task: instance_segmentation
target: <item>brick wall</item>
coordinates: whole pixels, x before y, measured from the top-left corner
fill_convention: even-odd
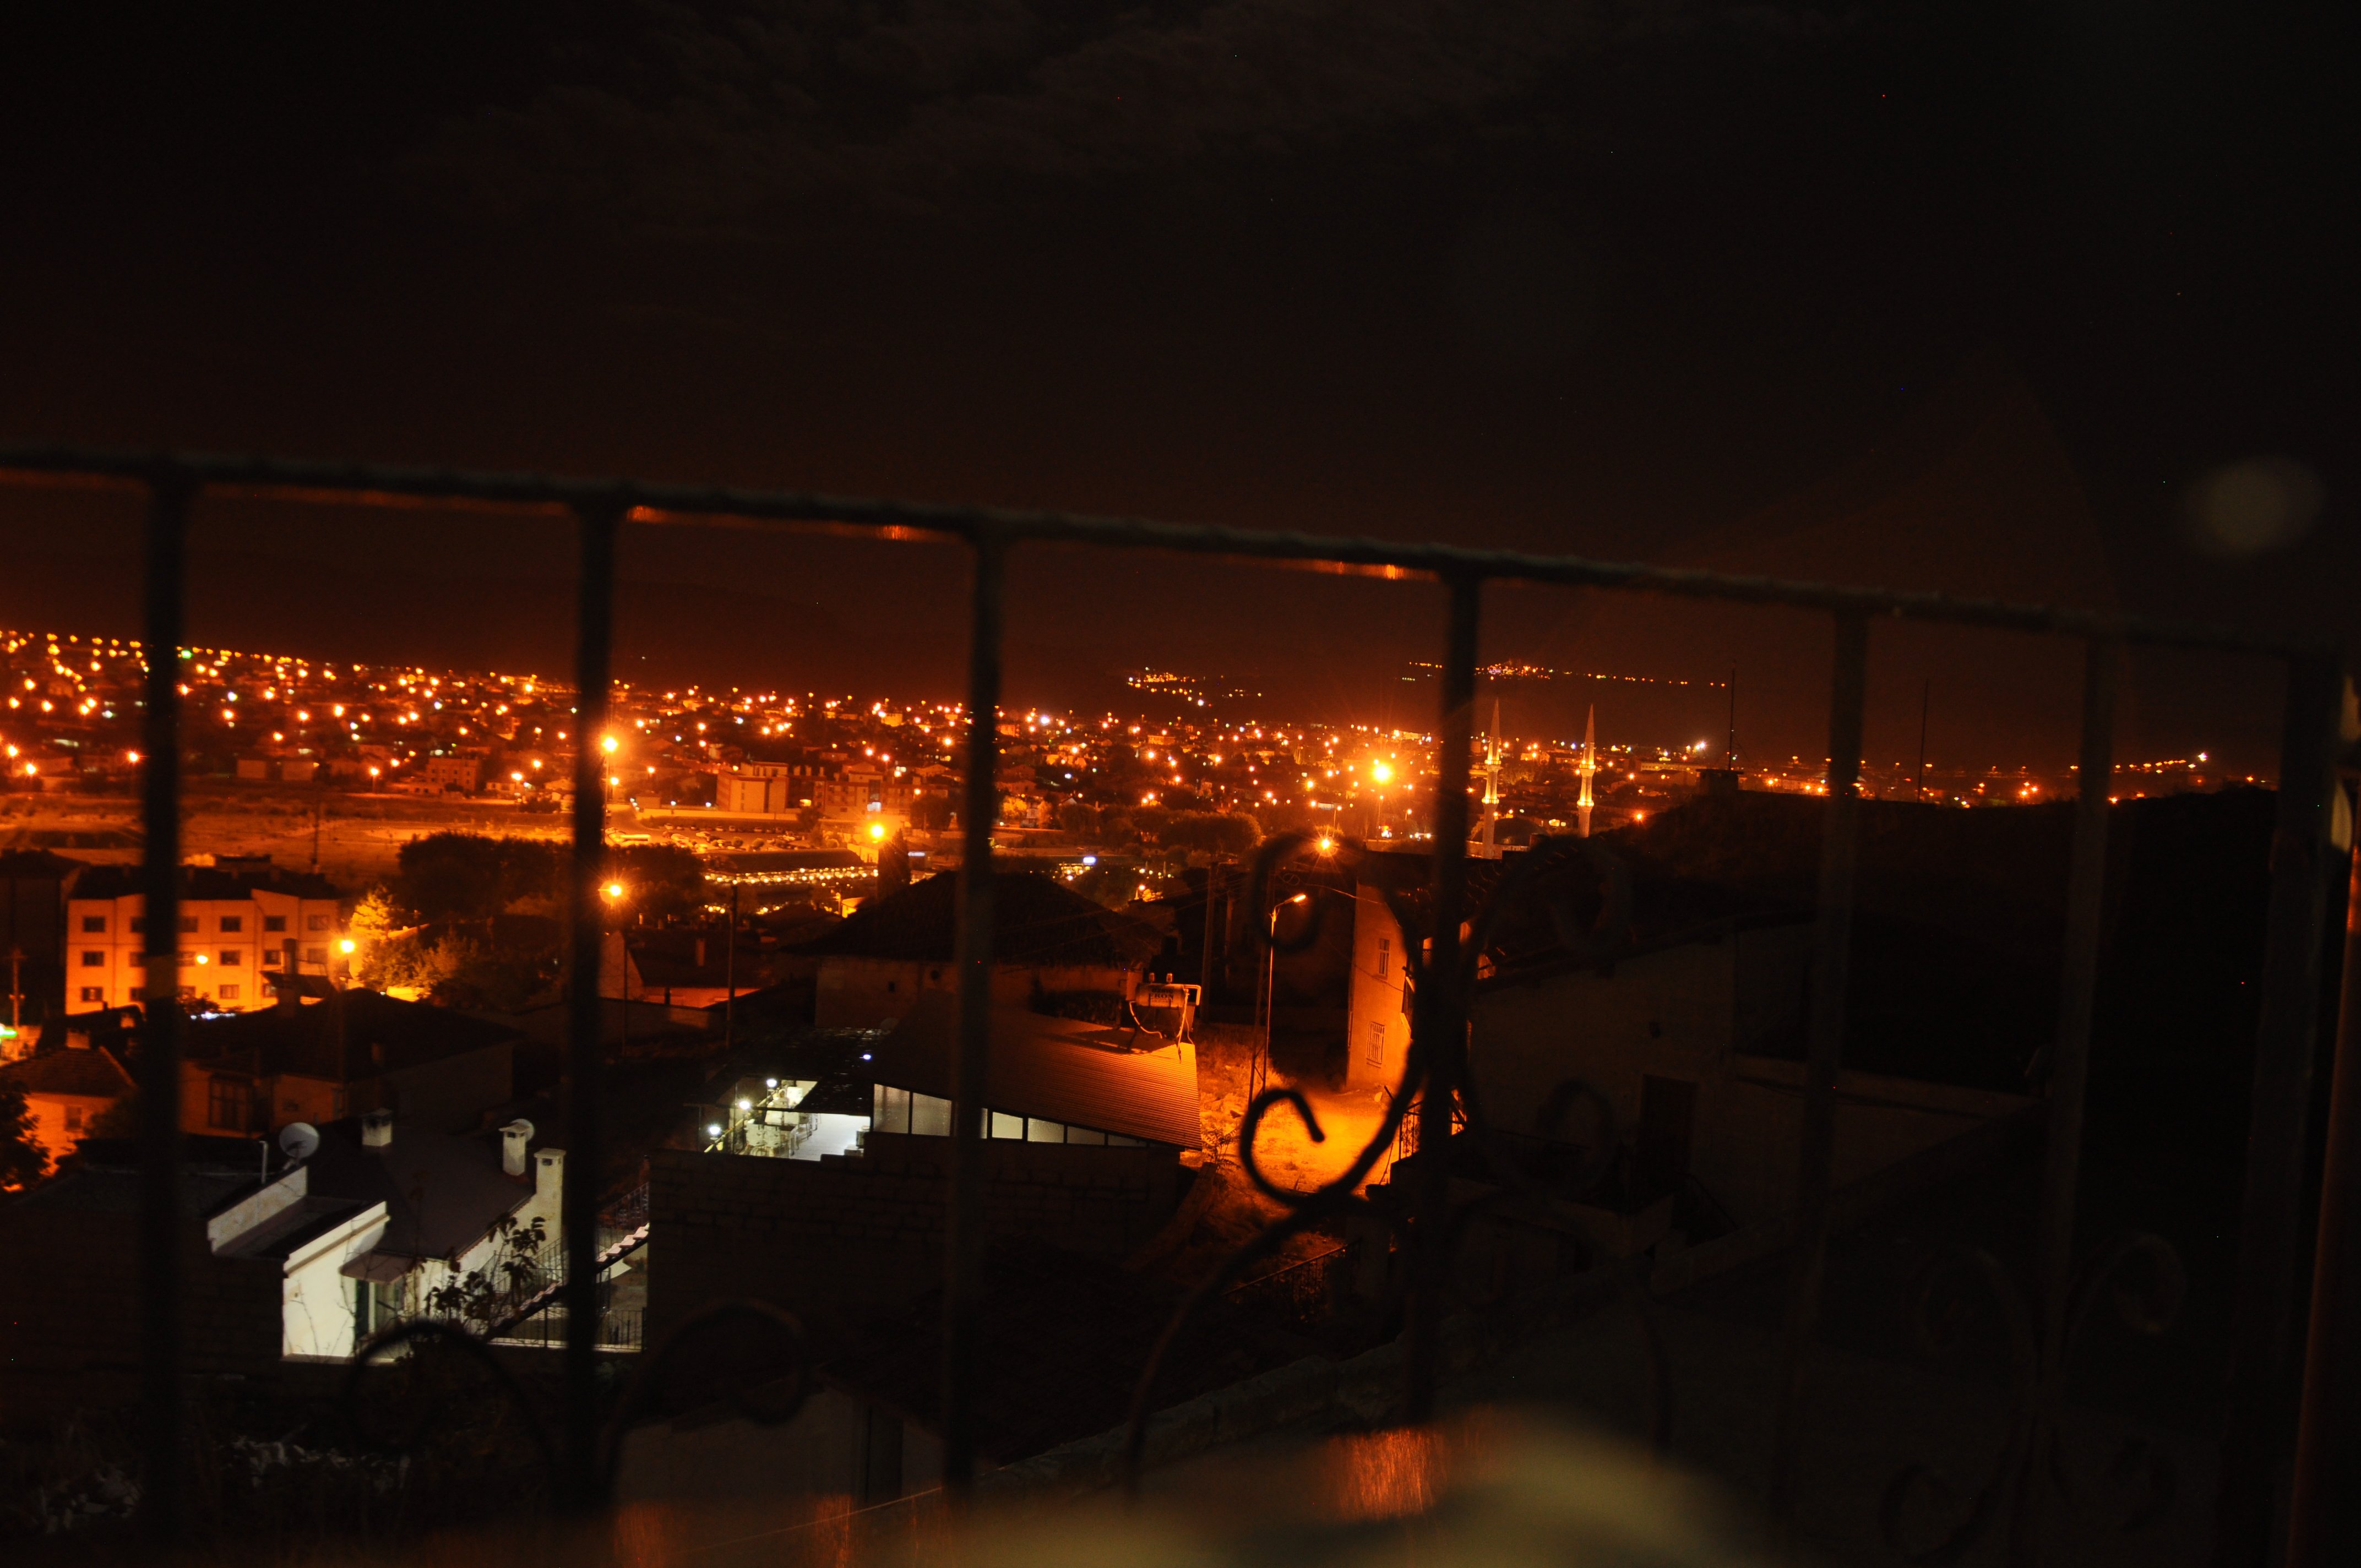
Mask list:
[[[804,1161],[661,1149],[651,1158],[651,1257],[647,1329],[652,1343],[703,1303],[726,1296],[752,1296],[807,1315],[825,1316],[867,1304],[900,1304],[939,1279],[943,1260],[944,1184],[949,1139],[870,1132],[866,1156]],[[1178,1152],[1164,1147],[1099,1147],[996,1141],[983,1144],[987,1224],[993,1235],[1029,1236],[1113,1261],[1126,1256],[1155,1234],[1175,1207]]]
[[[130,1402],[137,1396],[139,1286],[136,1216],[18,1207],[0,1215],[0,1426],[41,1421],[76,1408],[104,1408]],[[269,1376],[278,1367],[282,1340],[282,1266],[275,1259],[216,1259],[204,1245],[202,1222],[191,1219],[183,1239],[184,1367],[192,1376]]]

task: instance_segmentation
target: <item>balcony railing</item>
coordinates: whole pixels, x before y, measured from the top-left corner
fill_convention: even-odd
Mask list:
[[[578,544],[577,732],[598,733],[609,707],[617,532],[622,526],[815,529],[957,543],[972,562],[958,966],[961,1014],[955,1102],[981,1107],[994,919],[991,864],[1006,565],[1020,548],[1053,544],[1308,565],[1444,586],[1432,884],[1422,917],[1432,946],[1416,962],[1411,1056],[1385,1125],[1337,1185],[1290,1198],[1291,1215],[1208,1285],[1218,1290],[1339,1201],[1396,1141],[1404,1107],[1417,1106],[1419,1146],[1443,1146],[1465,1071],[1470,722],[1485,587],[1513,582],[1795,609],[1826,616],[1831,630],[1830,721],[1801,1147],[1770,1471],[1773,1512],[1793,1512],[1795,1436],[1806,1417],[1828,1242],[1837,1078],[1845,1027],[1865,693],[1872,625],[1902,620],[2064,638],[2085,649],[2080,772],[2059,1005],[2048,1060],[2046,1156],[2033,1240],[2037,1363],[2054,1369],[2069,1332],[2076,1198],[2100,926],[2118,664],[2127,645],[2162,646],[2276,660],[2287,674],[2267,938],[2217,1505],[2217,1562],[2260,1563],[2270,1549],[2275,1481],[2294,1453],[2293,1562],[2361,1561],[2349,1484],[2361,1468],[2361,1212],[2349,1200],[2361,1134],[2361,1056],[2348,1006],[2337,1057],[2319,1251],[2308,1318],[2298,1288],[2313,1249],[2304,1225],[2328,924],[2347,858],[2333,838],[2347,683],[2336,650],[2232,629],[2009,603],[1445,545],[736,488],[205,455],[17,447],[0,452],[0,469],[19,482],[130,487],[145,493],[145,883],[152,953],[168,974],[177,918],[181,707],[169,651],[183,647],[187,528],[201,497],[232,494],[390,507],[489,509],[571,520]],[[164,1541],[179,1534],[183,1469],[181,1265],[173,1234],[181,1182],[178,1016],[168,984],[154,994],[145,1050],[142,1338],[149,1529]],[[596,751],[581,747],[574,798],[567,1140],[574,1170],[601,1168],[598,992],[605,793]],[[940,1414],[945,1485],[956,1496],[973,1480],[983,1217],[977,1116],[960,1113],[949,1182]],[[569,1506],[604,1503],[596,1285],[597,1182],[568,1183],[566,1431],[552,1456]],[[1409,1228],[1402,1417],[1418,1422],[1433,1411],[1445,1295],[1447,1178],[1440,1159],[1422,1161]],[[2022,1475],[2036,1475],[2060,1389],[2042,1377]],[[1240,1139],[1250,1160],[1255,1125],[1292,1091],[1259,1094]],[[2019,1511],[2015,1549],[2029,1554],[2030,1517]]]

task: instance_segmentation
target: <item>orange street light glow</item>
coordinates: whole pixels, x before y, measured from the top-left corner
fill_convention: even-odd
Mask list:
[[[607,884],[603,891],[606,896],[610,899],[619,899],[623,896],[624,891],[623,885],[619,882],[613,882]]]

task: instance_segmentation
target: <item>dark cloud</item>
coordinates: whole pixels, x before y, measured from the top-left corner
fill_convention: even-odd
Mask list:
[[[1229,5],[1126,8],[1027,0],[935,0],[858,8],[804,0],[760,0],[752,5],[652,9],[627,51],[634,68],[614,71],[596,53],[525,103],[456,116],[409,165],[423,190],[489,215],[588,207],[658,225],[735,222],[814,194],[848,193],[884,205],[952,203],[999,178],[1088,179],[1225,159],[1297,156],[1411,124],[1459,124],[1534,92],[1577,57],[1655,39],[1739,47],[1826,38],[1840,29],[1836,17],[1812,6],[1620,5],[1557,0],[1235,0]]]

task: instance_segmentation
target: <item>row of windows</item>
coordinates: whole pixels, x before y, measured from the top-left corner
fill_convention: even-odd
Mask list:
[[[78,989],[82,1003],[104,1005],[106,1002],[105,988],[102,986],[84,986]],[[236,983],[218,985],[214,988],[215,999],[231,1003],[241,999],[241,986]]]
[[[81,966],[84,968],[104,968],[109,962],[109,953],[104,949],[82,949],[81,955]],[[239,967],[243,965],[244,950],[237,948],[218,949],[215,961],[223,967]],[[305,947],[302,951],[302,962],[324,966],[328,960],[328,948],[323,947]],[[195,955],[184,951],[179,957],[179,963],[184,968],[197,961]],[[148,966],[150,955],[135,955],[128,961],[140,967]]]
[[[85,915],[82,917],[81,929],[85,934],[104,934],[108,928],[108,916]],[[224,934],[240,934],[245,930],[245,916],[225,915],[218,917],[218,929]],[[287,916],[266,915],[261,917],[263,932],[284,933],[289,929]],[[331,928],[331,918],[324,915],[304,916],[304,930],[311,932],[325,932]],[[198,916],[185,916],[180,918],[180,929],[184,933],[196,933],[200,928]],[[137,934],[145,929],[144,916],[128,916],[127,929]]]
[[[877,1131],[947,1137],[951,1131],[950,1101],[881,1084],[873,1086],[873,1127]],[[987,1139],[1114,1146],[1143,1146],[1141,1140],[1093,1129],[991,1110],[981,1120],[980,1132]]]

